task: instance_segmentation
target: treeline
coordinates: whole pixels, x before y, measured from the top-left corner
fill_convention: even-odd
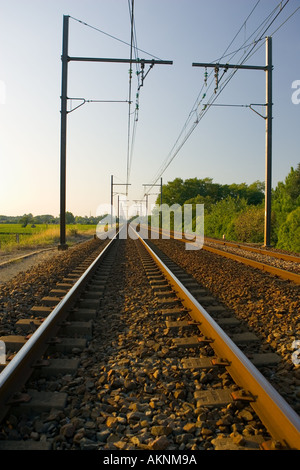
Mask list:
[[[169,205],[178,204],[182,206],[186,204],[204,204],[204,224],[206,237],[222,238],[223,236],[228,240],[262,244],[264,240],[264,215],[265,211],[264,204],[264,182],[257,181],[249,185],[245,183],[239,184],[223,185],[216,183],[210,178],[199,179],[195,178],[184,180],[177,178],[163,186],[163,193],[162,202]],[[290,251],[300,252],[300,163],[295,170],[293,167],[284,182],[279,182],[277,186],[272,192],[272,226],[271,241],[273,246]],[[156,204],[160,205],[160,195],[157,199]]]
[[[47,224],[59,224],[60,220],[59,217],[55,217],[52,215],[47,214],[34,216],[31,213],[20,216],[8,216],[0,215],[0,224],[21,224],[24,228],[28,225]],[[89,216],[75,216],[70,212],[66,212],[66,224],[97,225],[101,219],[106,216],[102,215],[97,217]]]

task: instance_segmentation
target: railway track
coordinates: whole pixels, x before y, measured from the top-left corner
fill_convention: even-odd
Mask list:
[[[247,245],[207,238],[205,238],[201,249],[208,251],[217,255],[222,256],[255,268],[277,277],[291,281],[299,285],[300,283],[300,256],[288,254],[270,249],[257,248]],[[185,243],[197,244],[197,240],[193,240],[193,236],[187,237],[180,232],[168,231],[160,229],[151,228],[152,233],[155,232],[162,234],[169,238]],[[148,237],[148,227],[142,224],[141,229],[144,237]]]
[[[259,247],[255,247],[250,245],[242,244],[221,240],[210,238],[205,238],[205,244],[214,244],[223,247],[231,247],[235,249],[240,249],[244,251],[248,251],[250,253],[255,253],[260,254],[266,256],[270,256],[271,258],[275,258],[293,263],[300,263],[300,255],[293,255],[278,251],[274,251],[272,248],[266,249]]]
[[[37,328],[10,362],[0,374],[0,404],[2,423],[0,438],[0,448],[85,449],[153,450],[214,449],[224,448],[299,449],[299,416],[268,382],[255,366],[266,368],[278,362],[277,355],[258,353],[258,339],[246,331],[234,333],[240,326],[236,319],[224,314],[224,308],[182,269],[160,254],[142,240],[125,240],[114,238],[94,261],[81,266],[85,273],[77,270],[55,289],[46,300],[54,305],[35,308],[38,319],[23,320],[23,329]],[[225,333],[222,328],[233,328],[230,333]],[[252,363],[247,356],[249,346]],[[29,431],[29,421],[35,431]]]
[[[274,275],[283,279],[289,280],[299,285],[300,283],[300,259],[299,257],[272,251],[270,250],[257,249],[253,247],[243,246],[238,244],[228,243],[220,244],[213,241],[206,240],[203,248],[206,250],[219,255],[224,256]]]

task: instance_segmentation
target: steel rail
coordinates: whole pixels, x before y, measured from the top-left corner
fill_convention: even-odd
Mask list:
[[[16,258],[13,258],[1,263],[0,264],[0,269],[3,267],[5,267],[11,264],[28,258],[45,252],[48,251],[54,250],[54,248],[48,248],[44,249],[28,253],[28,254],[23,255]]]
[[[233,260],[244,264],[258,269],[279,277],[283,279],[291,281],[300,286],[300,275],[292,272],[269,265],[265,263],[259,262],[242,256],[227,252],[221,249],[213,248],[203,244],[200,248],[213,253]],[[189,239],[184,238],[180,232],[171,232],[167,234],[172,238],[180,242],[195,244],[197,243]],[[161,229],[157,229],[157,232],[164,234]],[[266,253],[270,256],[269,252]],[[144,228],[147,229],[146,225]],[[186,234],[189,235],[193,234]]]
[[[225,241],[211,238],[205,237],[205,241],[235,248],[243,249],[243,250],[251,252],[256,253],[262,254],[267,256],[293,262],[300,263],[300,256],[296,256],[278,252],[275,252],[271,250],[265,250],[261,248],[257,248],[233,242]]]
[[[2,420],[8,411],[11,398],[19,391],[21,387],[28,379],[32,373],[33,368],[36,361],[41,358],[49,345],[49,341],[53,338],[59,329],[61,324],[67,316],[70,308],[78,297],[97,268],[101,260],[103,260],[118,235],[118,232],[106,246],[76,282],[73,286],[47,317],[43,322],[7,365],[0,374],[0,420]]]
[[[203,248],[205,250],[213,253],[242,263],[267,272],[275,276],[277,276],[283,279],[291,281],[299,285],[300,283],[300,275],[289,271],[272,266],[265,263],[260,262],[247,258],[234,254],[226,252],[223,250],[221,250],[204,245]]]
[[[137,237],[141,242],[162,271],[172,287],[174,288],[184,307],[188,309],[190,314],[193,319],[202,324],[198,327],[206,337],[212,340],[212,347],[219,357],[229,362],[226,368],[236,384],[246,391],[254,399],[249,403],[257,414],[273,438],[281,443],[284,448],[300,450],[300,419],[297,414],[240,350],[211,317],[208,313],[190,293],[156,254],[142,237],[135,231]]]
[[[206,237],[204,237],[204,247],[206,241],[209,242],[235,248],[243,249],[243,250],[268,256],[271,257],[281,259],[287,261],[293,262],[300,263],[300,256],[277,252],[270,250],[266,250],[262,248],[258,248],[251,246],[246,245],[239,243],[227,241]],[[181,241],[190,242],[189,238],[186,239],[182,233],[177,231],[170,231],[170,233],[175,234],[181,238]],[[188,235],[193,236],[193,234],[186,233]],[[158,230],[162,233],[161,229]]]

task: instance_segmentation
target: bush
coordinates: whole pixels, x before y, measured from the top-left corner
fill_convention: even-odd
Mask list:
[[[237,239],[242,242],[255,243],[263,243],[264,239],[264,209],[258,207],[252,206],[245,211],[239,214],[234,221],[234,229]]]
[[[293,211],[288,215],[286,220],[280,227],[278,234],[278,240],[277,247],[286,250],[294,252],[300,253],[300,207],[299,207]]]
[[[209,237],[222,238],[224,234],[227,239],[235,240],[236,237],[234,229],[234,221],[236,217],[241,211],[245,209],[246,205],[246,201],[242,199],[236,198],[228,197],[223,200],[216,203],[208,214],[205,214],[205,236]]]

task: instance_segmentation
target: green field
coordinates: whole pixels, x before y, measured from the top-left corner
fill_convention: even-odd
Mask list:
[[[24,227],[20,224],[0,224],[0,252],[6,252],[18,249],[35,248],[49,247],[52,245],[58,245],[60,238],[60,226],[55,224],[37,224],[33,226],[29,225]],[[93,237],[96,232],[96,225],[89,225],[73,224],[66,226],[66,233],[67,243],[74,243],[83,237]]]

